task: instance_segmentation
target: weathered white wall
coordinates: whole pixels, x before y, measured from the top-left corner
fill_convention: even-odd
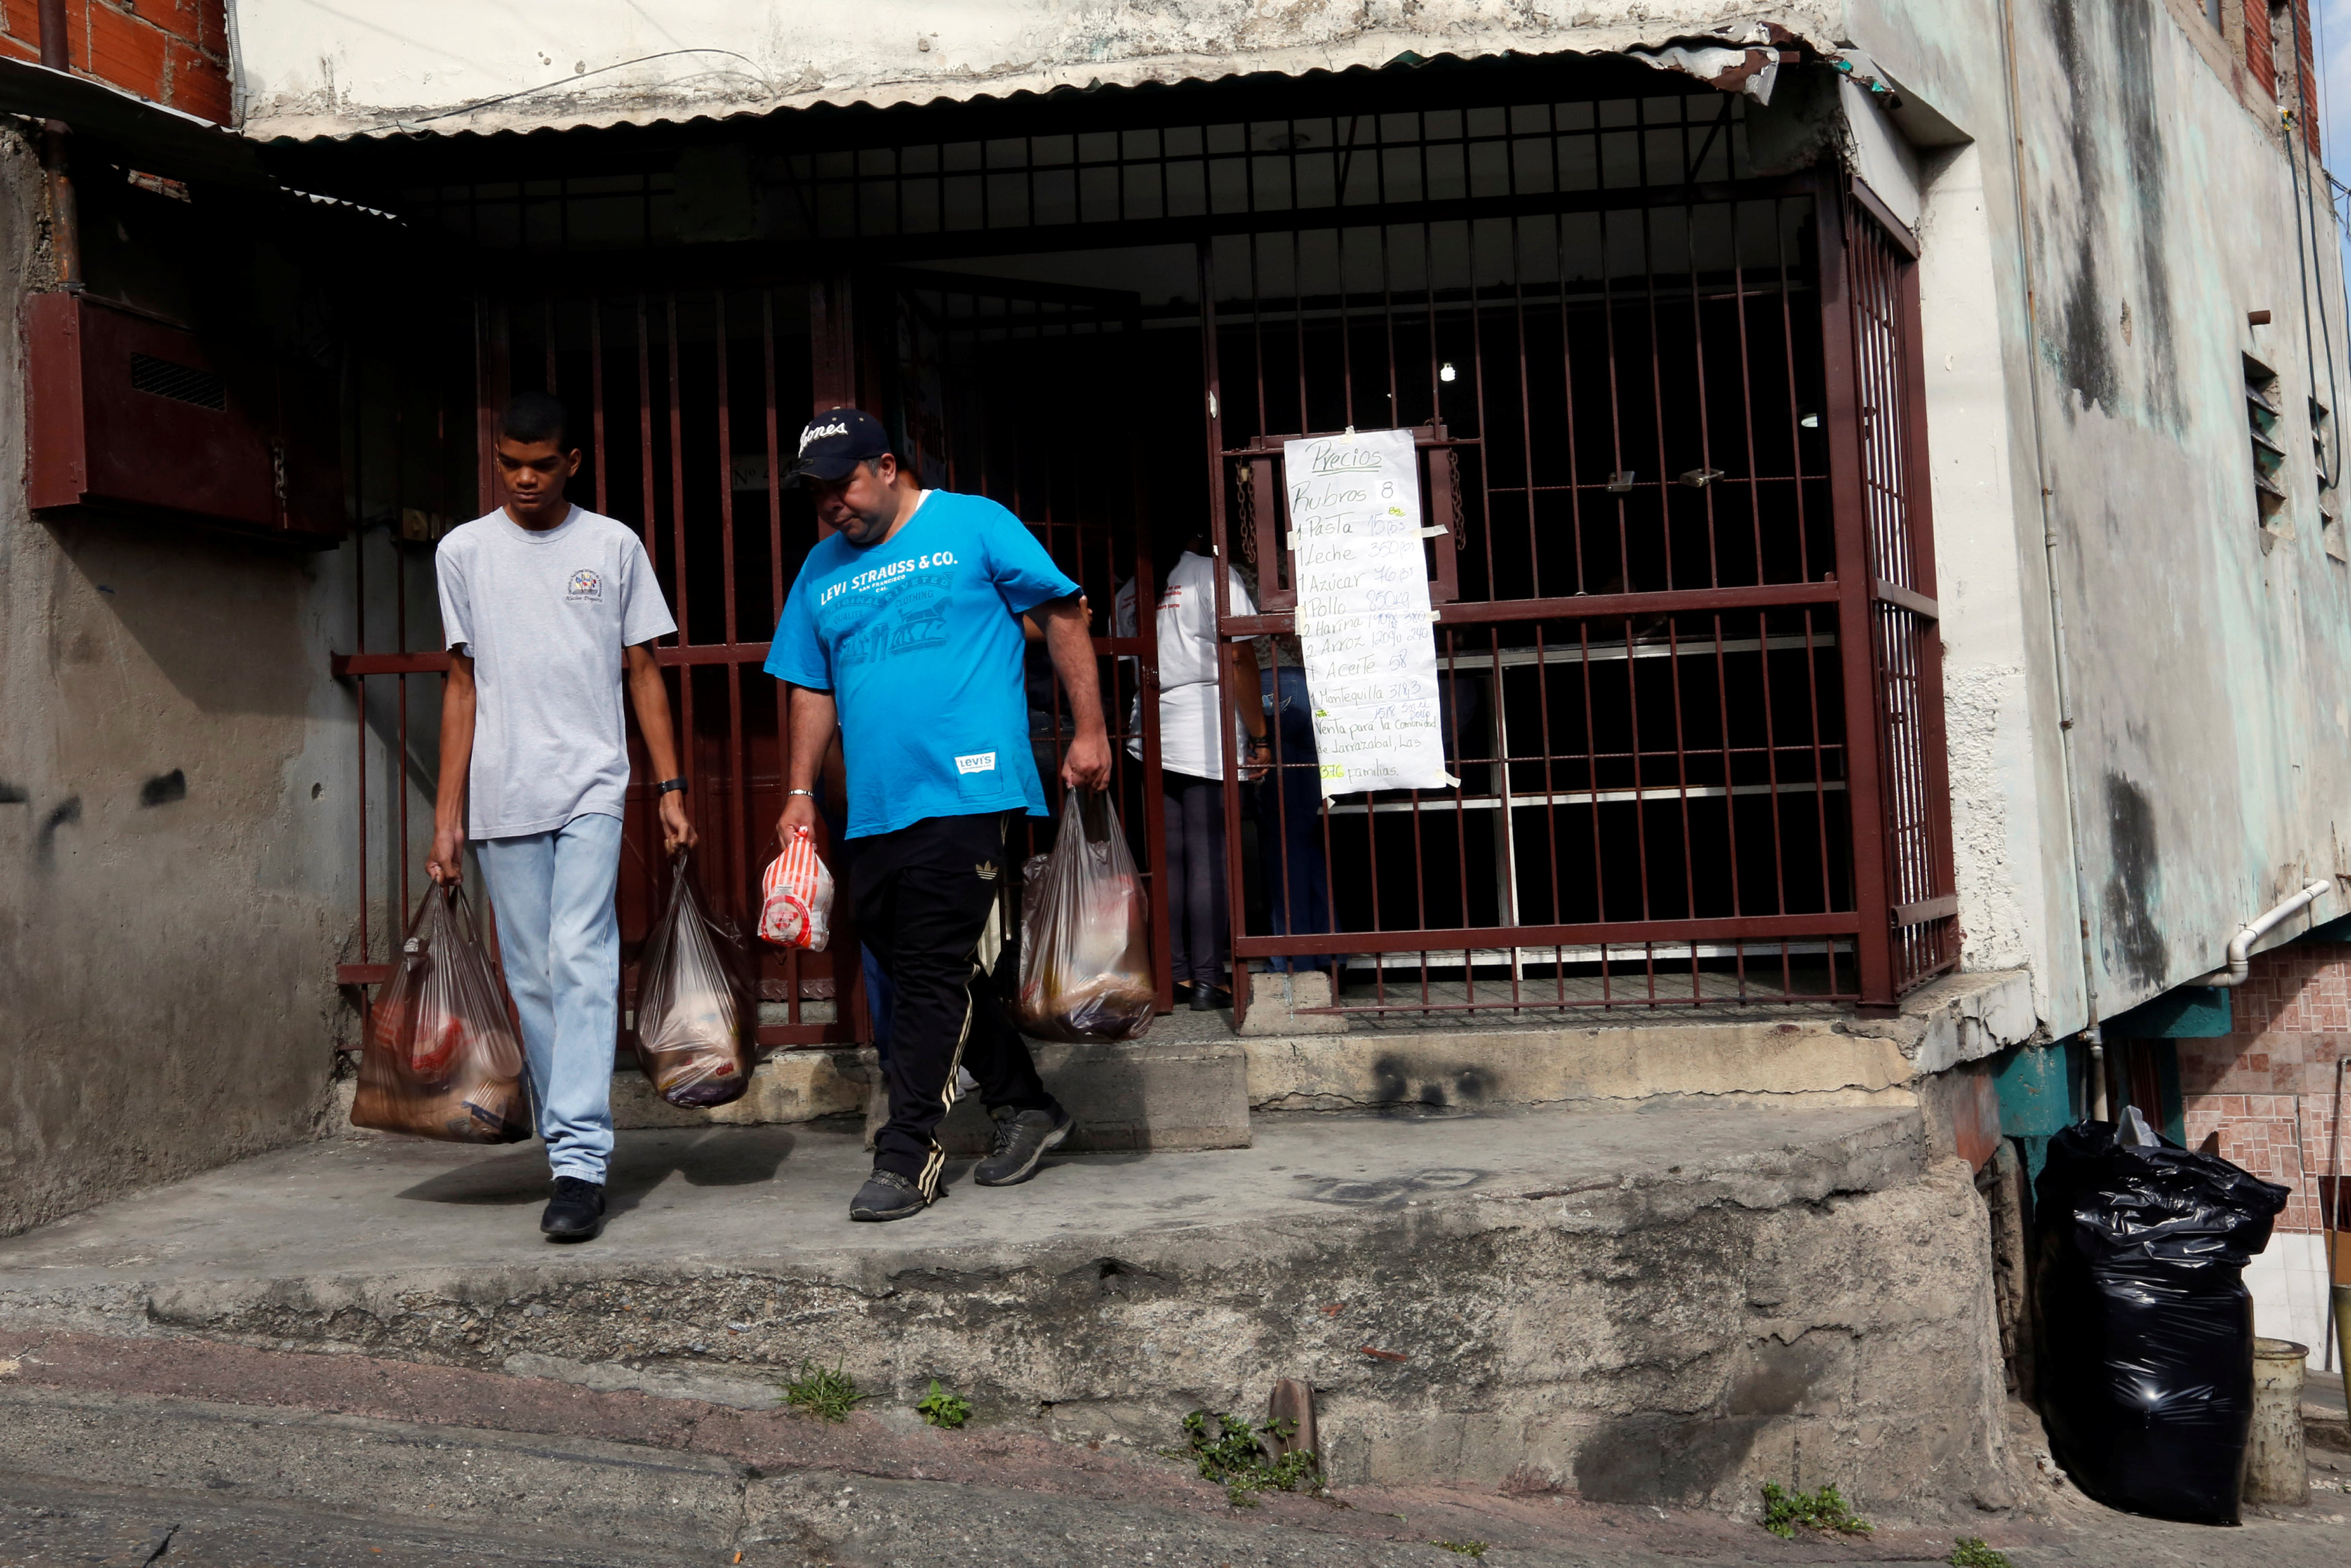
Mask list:
[[[794,0],[670,0],[660,5],[550,0],[231,0],[232,50],[244,125],[256,134],[309,136],[383,130],[504,94],[526,97],[432,121],[438,131],[757,111],[822,102],[916,102],[1077,85],[1213,78],[1244,71],[1299,72],[1384,64],[1398,57],[1613,49],[1716,31],[1748,38],[1765,15],[1809,37],[1830,38],[1836,6],[1808,0],[1761,7],[1719,0],[878,0],[831,7]]]
[[[2028,954],[2047,1023],[2062,1032],[2085,1020],[2076,928],[2085,916],[2102,1018],[2215,967],[2234,928],[2309,877],[2351,870],[2351,569],[2323,552],[2304,399],[2351,399],[2339,256],[2328,228],[2310,257],[2311,337],[2322,296],[2331,323],[2337,395],[2329,396],[2325,347],[2307,352],[2294,189],[2284,140],[2226,51],[2189,7],[2014,0],[2015,77],[2027,201],[2020,246],[2001,37],[2012,19],[2000,1],[1856,0],[1841,31],[1978,143],[1931,171],[1924,269],[1932,452],[1945,604],[1955,812],[1970,962]],[[2283,378],[2291,540],[2265,545],[2254,511],[2241,355],[2253,354]],[[2090,908],[2073,895],[2040,495],[2043,472],[2073,685],[2074,784]],[[2034,376],[2045,468],[2034,463]]]
[[[22,401],[9,399],[0,427],[0,1235],[132,1189],[313,1134],[327,1112],[336,1032],[349,1026],[332,976],[356,910],[351,703],[326,675],[329,644],[347,643],[348,554],[290,555],[160,525],[34,521],[25,510]],[[46,283],[37,163],[15,131],[0,131],[0,305],[13,327],[0,336],[0,386],[23,387],[22,342],[13,327],[24,289]],[[185,794],[143,804],[142,785],[177,771]]]

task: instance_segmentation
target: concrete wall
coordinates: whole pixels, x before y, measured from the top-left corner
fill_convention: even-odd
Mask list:
[[[0,1234],[15,1231],[130,1189],[311,1134],[327,1106],[335,1030],[348,1026],[331,977],[355,911],[350,841],[356,767],[349,697],[326,678],[329,646],[341,640],[350,598],[347,552],[301,556],[149,524],[34,521],[24,509],[21,397],[10,397],[0,430]],[[49,282],[35,158],[13,130],[0,132],[0,386],[23,387],[22,344],[14,325],[23,292]]]
[[[2324,548],[2305,400],[2351,398],[2340,263],[2323,196],[2314,202],[2322,244],[2298,243],[2295,174],[2274,116],[2195,8],[2040,0],[1941,5],[1872,0],[1853,5],[1843,31],[1975,147],[1927,159],[1925,299],[1940,561],[1945,576],[1956,822],[1970,962],[2029,961],[2046,1023],[2064,1033],[2089,1017],[2074,929],[2088,932],[2095,1015],[2109,1016],[2215,966],[2236,927],[2310,877],[2351,870],[2341,846],[2351,827],[2351,571]],[[2283,525],[2263,532],[2255,508],[2243,388],[2248,354],[2279,373],[2286,410]],[[2087,909],[2074,896],[2049,583],[2053,562],[2072,688],[2073,814],[2087,873]],[[2025,214],[2018,216],[2011,125],[2022,128]],[[2016,115],[2011,121],[2004,42],[2012,25]],[[2044,549],[2039,489],[2045,483],[2053,552]],[[2331,357],[2315,313],[2325,301]]]

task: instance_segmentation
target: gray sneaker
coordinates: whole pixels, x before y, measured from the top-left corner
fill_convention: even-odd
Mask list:
[[[925,1210],[930,1200],[925,1198],[915,1181],[894,1171],[876,1167],[851,1201],[850,1217],[853,1221],[887,1221],[907,1217]]]
[[[1064,1141],[1075,1125],[1068,1111],[1057,1106],[1052,1111],[1000,1108],[993,1113],[997,1125],[992,1152],[974,1168],[971,1178],[977,1185],[1002,1186],[1017,1184],[1032,1177],[1043,1154]]]

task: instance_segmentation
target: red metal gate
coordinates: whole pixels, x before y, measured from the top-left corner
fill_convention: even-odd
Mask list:
[[[1959,956],[1938,621],[1930,511],[1916,240],[1865,186],[1855,181],[1838,202],[1823,201],[1823,216],[1841,224],[1841,234],[1823,247],[1830,267],[1823,316],[1832,399],[1829,430],[1839,524],[1840,573],[1850,589],[1844,602],[1845,635],[1857,646],[1866,627],[1867,670],[1847,660],[1849,702],[1866,701],[1876,741],[1877,815],[1857,823],[1857,861],[1875,871],[1862,887],[1862,909],[1886,910],[1883,960],[1863,944],[1864,995],[1886,1001],[1958,964]]]
[[[1255,573],[1261,614],[1224,619],[1227,635],[1286,637],[1292,622],[1279,462],[1283,439],[1352,426],[1416,428],[1425,457],[1425,515],[1449,525],[1430,558],[1446,750],[1459,787],[1329,800],[1298,822],[1295,791],[1256,786],[1260,836],[1309,836],[1328,876],[1339,934],[1323,935],[1289,855],[1263,856],[1264,919],[1249,926],[1244,862],[1233,845],[1234,929],[1236,959],[1338,960],[1360,984],[1334,1004],[1352,1013],[1836,999],[1882,1005],[1957,959],[1915,359],[1916,297],[1900,240],[1829,182],[1810,178],[1651,183],[1476,220],[1254,232],[1201,244],[1219,540]],[[1277,752],[1275,775],[1316,773],[1315,760]],[[1245,786],[1228,769],[1228,812],[1238,821]]]
[[[1144,604],[1156,595],[1128,448],[1133,438],[1101,400],[1069,394],[1116,372],[1134,334],[1131,295],[928,275],[875,273],[819,284],[762,284],[660,292],[589,291],[485,300],[476,318],[475,505],[485,513],[503,501],[491,457],[496,411],[515,389],[549,389],[573,410],[584,458],[573,499],[639,529],[681,631],[655,651],[669,678],[691,812],[702,838],[698,879],[714,908],[750,928],[759,867],[772,854],[788,759],[783,688],[761,671],[779,607],[818,528],[805,495],[779,484],[798,427],[823,402],[862,400],[884,410],[927,483],[992,496],[1022,517],[1087,592],[1096,627],[1105,631],[1119,585],[1134,578]],[[1097,637],[1120,800],[1155,901],[1163,1007],[1167,1004],[1164,889],[1155,875],[1159,826],[1156,708],[1132,701],[1156,659],[1148,617],[1135,638]],[[823,955],[758,950],[763,1047],[870,1040],[852,922]],[[632,763],[619,900],[625,958],[632,962],[666,886],[648,764],[632,728]],[[445,653],[408,648],[408,580],[430,553],[417,552],[401,578],[401,648],[339,656],[335,672],[356,680],[394,677],[401,753],[411,753],[408,679],[445,672]],[[398,872],[397,904],[362,911],[361,954],[338,978],[364,987],[385,978],[372,953],[406,908],[417,848],[405,792],[388,820]],[[1035,760],[1052,799],[1071,724],[1041,649],[1029,661]],[[361,802],[363,867],[376,860],[376,823]],[[836,756],[825,767],[825,790],[836,815],[842,779]],[[1021,854],[1050,842],[1050,822],[1023,829]],[[450,520],[444,512],[413,540],[427,546]]]
[[[562,397],[580,424],[572,436],[585,454],[572,499],[639,529],[681,630],[655,654],[669,678],[691,812],[701,838],[697,878],[713,907],[749,929],[758,868],[770,855],[786,763],[781,687],[759,670],[785,594],[817,532],[806,498],[780,485],[791,438],[807,417],[817,366],[810,287],[791,283],[656,292],[586,291],[484,299],[475,320],[475,508],[484,513],[502,503],[492,456],[496,410],[514,389],[543,389]],[[862,981],[852,928],[822,954],[778,951],[757,944],[763,1047],[814,1044],[865,1038]],[[665,885],[649,767],[632,727],[633,776],[627,798],[620,900],[624,957],[633,961]],[[432,650],[343,656],[336,672],[357,677],[388,675],[405,678],[444,671],[446,655]],[[382,978],[365,956],[339,977],[360,984]],[[402,818],[402,875],[416,854]]]
[[[674,673],[709,857],[741,898],[762,850],[781,759],[762,639],[814,524],[772,476],[800,410],[838,400],[885,412],[935,479],[1004,500],[1087,588],[1099,632],[1122,579],[1152,588],[1145,537],[1210,514],[1218,547],[1252,579],[1261,614],[1225,619],[1227,636],[1285,636],[1290,625],[1278,464],[1282,438],[1353,427],[1418,431],[1429,520],[1448,524],[1429,556],[1447,760],[1462,786],[1291,807],[1279,788],[1227,779],[1236,962],[1344,958],[1343,1011],[1528,1010],[1833,1000],[1880,1006],[1958,960],[1911,241],[1870,196],[1834,174],[1758,176],[1747,159],[1743,100],[1617,63],[1448,69],[808,119],[783,154],[785,240],[838,269],[814,283],[648,291],[608,282],[485,312],[479,383],[485,410],[510,385],[549,385],[594,418],[590,502],[643,529],[685,629],[660,657]],[[778,1045],[862,1034],[853,976],[825,965],[770,969]],[[1122,802],[1147,867],[1157,862],[1155,745],[1146,724],[1142,767],[1121,761]],[[1135,639],[1095,639],[1114,723],[1154,665],[1146,618]],[[1144,490],[1131,445],[1143,424],[1206,455],[1175,494],[1163,443]],[[1328,876],[1339,933],[1322,934],[1293,884],[1302,865]],[[1049,789],[1063,726],[1049,680],[1032,688]],[[442,187],[441,211],[486,213],[512,191]],[[1033,401],[1074,433],[1040,443],[1015,413]],[[580,255],[565,265],[644,275],[646,262]],[[645,918],[641,867],[625,907],[632,935]],[[1277,753],[1280,776],[1318,771],[1311,758]]]

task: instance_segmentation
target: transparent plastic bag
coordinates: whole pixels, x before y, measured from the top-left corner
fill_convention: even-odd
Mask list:
[[[1156,995],[1141,884],[1115,812],[1106,795],[1067,791],[1053,849],[1025,865],[1019,1012],[1021,1029],[1038,1036],[1068,1041],[1100,1041],[1135,1037],[1145,1032],[1155,1012]]]
[[[830,939],[830,922],[834,897],[834,882],[807,828],[794,828],[790,840],[767,868],[763,877],[764,902],[757,933],[763,940],[777,946],[823,951]]]
[[[754,1011],[745,984],[746,953],[740,934],[733,923],[707,915],[689,877],[687,853],[675,857],[670,901],[647,940],[641,964],[633,1042],[639,1064],[663,1100],[683,1108],[705,1108],[730,1103],[747,1093],[753,1057],[749,1039]]]
[[[413,918],[390,977],[374,1003],[362,1049],[352,1125],[447,1141],[498,1144],[524,1140],[533,1130],[523,1077],[524,1059],[505,1000],[462,889],[429,888]]]

